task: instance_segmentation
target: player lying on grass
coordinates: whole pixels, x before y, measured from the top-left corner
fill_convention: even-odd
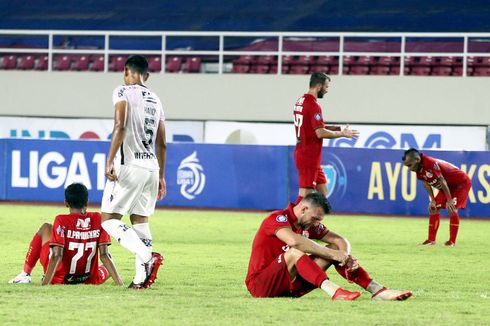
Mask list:
[[[388,289],[372,279],[351,254],[351,247],[348,240],[328,229],[321,222],[326,214],[330,214],[330,205],[323,195],[317,192],[308,194],[295,206],[291,203],[286,209],[273,212],[263,221],[254,238],[248,272],[245,282],[250,293],[255,297],[301,297],[316,288],[322,289],[334,300],[355,300],[362,293],[346,291],[330,281],[325,271],[333,264],[338,273],[350,282],[354,282],[371,293],[374,300],[405,300],[411,296],[413,292]],[[309,239],[316,239],[328,244],[326,246],[320,245]]]
[[[404,153],[403,159],[404,165],[417,174],[417,179],[422,181],[424,187],[430,196],[429,211],[429,218],[428,239],[421,244],[426,245],[436,245],[436,237],[440,222],[440,208],[446,208],[450,219],[450,235],[449,240],[445,242],[446,246],[453,247],[455,246],[460,220],[458,212],[458,208],[465,208],[469,192],[471,188],[471,181],[468,175],[452,164],[445,161],[428,156],[421,153],[412,147]],[[432,187],[436,188],[440,191],[435,196]]]
[[[123,285],[122,281],[113,262],[108,250],[110,243],[110,237],[101,226],[101,217],[100,213],[86,211],[88,200],[88,192],[86,187],[78,182],[68,186],[65,190],[65,203],[69,210],[69,215],[58,215],[55,219],[54,224],[44,223],[32,239],[27,252],[24,270],[8,283],[32,283],[31,273],[39,259],[44,269],[44,274],[42,285],[53,284],[76,284],[81,283],[98,285],[104,283],[110,275],[118,285]],[[98,266],[98,248],[103,265]]]

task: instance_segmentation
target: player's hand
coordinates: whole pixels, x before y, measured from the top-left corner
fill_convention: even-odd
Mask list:
[[[158,193],[157,200],[162,200],[166,195],[166,182],[164,178],[160,178],[159,181],[159,189]]]
[[[345,263],[346,268],[347,266],[347,271],[350,272],[352,272],[356,270],[359,266],[358,261],[354,256],[350,255],[349,255]]]
[[[435,200],[431,200],[429,204],[428,211],[429,209],[429,213],[431,213],[437,210],[437,204]]]
[[[358,138],[359,135],[359,131],[355,130],[351,130],[349,125],[348,125],[341,131],[342,137],[351,138]]]
[[[454,204],[453,200],[451,200],[446,202],[446,208],[447,212],[451,215],[456,212],[457,209],[456,208]]]
[[[349,257],[348,253],[344,251],[340,250],[337,250],[334,254],[332,258],[340,263],[340,266],[344,266],[347,261]]]
[[[117,180],[117,176],[115,172],[114,166],[112,162],[108,163],[107,162],[106,167],[105,176],[111,181],[115,181]]]

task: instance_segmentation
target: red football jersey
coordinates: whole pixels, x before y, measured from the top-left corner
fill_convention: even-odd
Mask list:
[[[417,174],[417,178],[425,181],[433,187],[441,190],[441,185],[439,181],[438,182],[438,177],[442,175],[446,181],[448,187],[453,188],[464,185],[470,184],[471,182],[470,178],[462,171],[452,164],[445,161],[421,154],[422,169]]]
[[[293,111],[294,117],[294,122],[297,140],[295,150],[295,160],[297,168],[319,168],[321,161],[321,157],[323,142],[323,138],[318,138],[315,132],[315,129],[324,127],[322,110],[315,97],[309,94],[306,94],[299,98],[296,103]]]
[[[265,268],[281,254],[289,249],[286,243],[280,240],[275,234],[278,229],[286,227],[292,229],[293,232],[300,234],[311,239],[322,239],[329,230],[322,224],[311,226],[307,231],[303,231],[297,223],[297,218],[294,213],[293,208],[294,206],[291,202],[286,209],[272,212],[262,223],[254,238],[251,255],[249,263],[248,272],[245,282],[248,284],[250,280],[254,278],[254,276]]]
[[[55,219],[49,246],[59,246],[63,247],[63,258],[57,270],[53,279],[52,284],[75,283],[91,283],[90,279],[96,276],[98,267],[98,247],[102,244],[110,244],[110,237],[101,226],[101,215],[97,212],[88,212],[84,215],[73,214],[63,215],[58,215]]]

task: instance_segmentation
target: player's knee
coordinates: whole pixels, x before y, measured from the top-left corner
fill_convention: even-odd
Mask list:
[[[302,251],[294,248],[290,248],[289,250],[285,252],[284,257],[287,263],[288,262],[295,262],[301,258],[301,257],[306,254]]]
[[[43,223],[40,227],[38,231],[38,235],[42,237],[44,235],[46,235],[50,233],[52,228],[52,224],[48,223]]]

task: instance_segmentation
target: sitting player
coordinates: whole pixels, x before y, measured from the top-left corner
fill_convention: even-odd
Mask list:
[[[255,297],[301,297],[316,288],[320,288],[324,291],[334,300],[355,300],[361,293],[344,290],[329,280],[325,271],[333,264],[338,273],[350,282],[354,282],[371,293],[373,300],[405,300],[411,296],[413,292],[388,289],[371,278],[350,253],[350,243],[344,238],[325,227],[321,222],[326,214],[330,213],[330,205],[324,195],[315,192],[307,194],[297,205],[290,204],[286,209],[273,212],[262,223],[253,242],[248,272],[245,282],[250,293]],[[316,239],[328,243],[325,247],[309,239]]]
[[[108,250],[110,243],[110,237],[101,226],[101,213],[87,212],[88,194],[87,188],[83,184],[75,183],[68,186],[65,190],[65,203],[70,213],[66,215],[59,215],[55,218],[54,225],[44,223],[31,241],[27,254],[23,271],[8,283],[32,283],[31,272],[39,259],[44,269],[44,277],[41,285],[54,284],[76,284],[81,283],[98,285],[104,283],[110,275],[118,285],[123,285],[122,281],[113,262]],[[100,252],[100,257],[103,265],[98,266],[98,260],[97,247]]]

